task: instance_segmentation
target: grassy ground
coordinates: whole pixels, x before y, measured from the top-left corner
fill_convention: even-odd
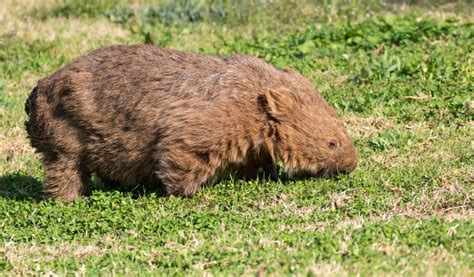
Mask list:
[[[37,274],[172,274],[179,273],[307,275],[400,274],[408,275],[429,274],[468,276],[474,274],[473,144],[474,32],[472,3],[444,3],[440,1],[416,1],[409,5],[379,2],[313,1],[248,1],[238,4],[231,1],[162,1],[161,5],[146,3],[154,1],[47,1],[2,0],[0,7],[0,275]],[[360,164],[356,173],[335,179],[280,182],[224,182],[206,187],[192,199],[160,197],[160,191],[139,186],[130,191],[106,191],[93,181],[93,195],[70,204],[36,198],[44,177],[38,157],[29,146],[23,126],[25,99],[36,80],[100,45],[144,43],[223,56],[235,52],[258,56],[279,66],[292,67],[303,73],[342,115],[358,149]]]

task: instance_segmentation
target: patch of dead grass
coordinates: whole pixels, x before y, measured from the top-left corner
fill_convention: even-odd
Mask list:
[[[465,137],[461,137],[453,136],[453,132],[463,128],[465,132],[472,132],[472,124],[468,123],[462,126],[435,126],[430,123],[424,122],[411,122],[401,126],[408,132],[414,133],[417,137],[416,142],[405,146],[402,152],[396,148],[386,150],[380,153],[374,154],[369,158],[388,168],[398,167],[413,168],[419,166],[420,163],[428,161],[441,164],[459,159],[459,154],[452,146],[464,143]],[[394,127],[393,122],[375,118],[363,118],[353,117],[346,120],[350,132],[354,138],[365,139],[369,139],[380,133],[388,130]]]
[[[29,142],[26,137],[23,133],[23,130],[19,130],[17,134],[13,135],[12,137],[8,137],[0,133],[0,156],[10,157],[10,158],[16,155],[30,154],[34,154],[34,149],[30,146]]]
[[[66,41],[77,39],[83,39],[87,42],[87,46],[93,40],[103,40],[107,38],[117,40],[124,39],[129,36],[129,32],[118,25],[111,23],[105,19],[91,19],[63,18],[60,17],[56,18],[49,18],[43,21],[37,21],[30,18],[20,21],[8,21],[4,26],[5,32],[14,34],[19,38],[29,41],[42,40],[48,42],[50,42],[58,39]]]
[[[406,209],[386,212],[379,215],[368,216],[359,216],[352,218],[347,218],[343,220],[333,220],[292,225],[290,226],[286,225],[280,227],[280,231],[285,232],[303,231],[322,232],[329,228],[334,228],[335,231],[345,230],[349,228],[354,229],[360,229],[369,224],[371,225],[382,222],[386,222],[394,218],[403,218],[421,220],[429,219],[434,217],[440,220],[443,220],[447,222],[452,222],[456,220],[474,220],[474,210],[468,207],[459,207],[458,209],[448,210],[441,210],[430,213],[423,213],[413,209]]]
[[[11,0],[3,0],[7,2],[0,5],[0,35],[13,36],[18,39],[33,43],[39,41],[46,43],[50,43],[54,41],[54,51],[69,60],[74,59],[85,53],[101,46],[113,44],[123,44],[127,43],[131,35],[129,31],[121,26],[113,23],[104,18],[74,18],[52,17],[41,20],[29,16],[34,10],[43,7],[49,7],[60,2],[56,0],[25,1]]]
[[[340,264],[336,262],[322,262],[318,263],[311,263],[308,267],[306,276],[310,276],[310,274],[314,276],[339,276],[343,277],[345,276],[349,276],[349,270]]]
[[[439,247],[427,253],[417,254],[414,258],[409,260],[403,258],[399,259],[400,266],[402,266],[402,272],[409,272],[416,275],[435,276],[439,275],[440,271],[448,271],[455,274],[455,276],[471,276],[473,272],[467,265],[463,264],[451,253],[443,247]],[[376,251],[384,253],[387,257],[387,261],[393,260],[404,256],[412,252],[408,247],[403,245],[401,246],[394,243],[389,244],[375,243],[372,248]]]
[[[366,139],[386,130],[394,127],[395,125],[394,120],[389,118],[377,117],[362,117],[352,115],[354,116],[349,116],[343,119],[347,127],[350,136],[354,138],[362,139]]]
[[[11,273],[22,275],[34,275],[38,273],[32,265],[42,262],[50,262],[68,257],[72,257],[75,259],[83,259],[90,256],[103,256],[104,254],[116,251],[117,250],[105,249],[95,245],[82,245],[73,243],[67,244],[65,243],[56,245],[17,244],[12,242],[9,242],[0,247],[0,256],[13,267]]]
[[[26,136],[26,132],[18,127],[16,127],[9,130],[10,131],[9,136],[4,136],[6,135],[0,133],[0,175],[18,172],[28,170],[27,165],[27,161],[33,159],[37,159],[39,158],[31,146]],[[13,129],[19,129],[16,131]]]
[[[19,17],[27,12],[38,8],[44,6],[50,6],[56,4],[59,0],[2,0],[0,7],[0,22],[5,22],[14,18]]]
[[[379,276],[398,276],[406,273],[423,276],[437,276],[442,272],[451,274],[454,276],[473,276],[474,270],[467,265],[462,263],[450,252],[443,248],[434,249],[426,253],[422,253],[413,259],[404,258],[404,256],[410,253],[410,249],[405,246],[400,246],[393,244],[385,244],[375,243],[373,246],[374,250],[383,253],[387,256],[386,261],[377,266],[377,268],[373,268],[370,275]],[[362,272],[363,269],[367,269],[364,262],[371,262],[362,260],[355,264],[344,264],[334,261],[328,261],[312,262],[308,265],[302,268],[295,268],[295,276],[352,276],[356,272]],[[276,272],[269,273],[264,266],[258,268],[248,272],[248,276],[251,272],[259,276],[276,276],[285,275],[278,268]],[[394,268],[387,263],[396,259],[399,267],[400,268]]]

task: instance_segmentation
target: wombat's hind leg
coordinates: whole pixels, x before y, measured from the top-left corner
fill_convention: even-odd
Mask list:
[[[107,176],[100,173],[97,173],[97,177],[99,178],[100,182],[105,189],[112,189],[121,185],[120,184],[118,181],[115,181],[110,178],[106,177]]]
[[[85,194],[85,185],[90,179],[91,175],[85,168],[81,167],[78,159],[72,158],[65,156],[59,156],[54,159],[47,161],[45,159],[46,180],[43,186],[43,190],[46,195],[54,198],[58,198],[64,201],[72,201]]]
[[[215,172],[215,168],[211,166],[200,158],[190,153],[177,152],[175,153],[168,153],[163,155],[160,164],[160,168],[157,174],[164,186],[167,194],[170,195],[189,197],[193,196],[198,190],[201,184],[206,182]]]
[[[165,187],[166,193],[168,195],[172,195],[186,197],[191,197],[199,190],[203,178],[201,177],[205,175],[205,172],[200,172],[196,170],[193,170],[185,173],[181,171],[181,173],[176,172],[171,174],[168,173],[166,177],[161,178],[163,183]]]

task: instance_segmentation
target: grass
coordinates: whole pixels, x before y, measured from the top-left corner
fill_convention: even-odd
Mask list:
[[[123,275],[205,274],[222,275],[293,275],[449,275],[466,276],[474,274],[473,143],[474,35],[472,6],[469,2],[415,1],[406,4],[366,1],[283,1],[278,5],[263,1],[247,1],[238,6],[230,1],[162,1],[158,4],[144,0],[69,1],[41,0],[29,5],[17,0],[6,0],[0,7],[0,275],[36,274]],[[303,73],[341,114],[356,145],[360,160],[359,168],[352,174],[333,179],[301,180],[282,182],[223,182],[205,187],[193,198],[162,197],[161,189],[138,186],[131,190],[105,190],[97,181],[91,182],[92,196],[70,203],[39,199],[37,195],[44,177],[38,157],[29,145],[23,126],[26,116],[22,108],[28,93],[38,79],[97,47],[118,44],[145,43],[215,55],[238,53],[258,56],[281,67],[292,67]]]

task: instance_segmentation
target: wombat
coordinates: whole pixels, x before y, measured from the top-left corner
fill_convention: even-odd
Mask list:
[[[222,58],[160,48],[148,45],[112,46],[96,50],[40,80],[30,94],[25,106],[29,119],[25,124],[32,145],[41,154],[46,173],[44,193],[69,202],[85,194],[85,186],[94,172],[105,183],[112,185],[126,185],[150,183],[163,185],[168,195],[193,196],[202,184],[230,174],[243,179],[257,178],[258,172],[275,179],[275,163],[280,160],[287,173],[301,173],[313,176],[330,176],[337,173],[354,171],[357,163],[356,151],[338,115],[303,76],[291,69],[279,69],[255,57],[238,55]]]

